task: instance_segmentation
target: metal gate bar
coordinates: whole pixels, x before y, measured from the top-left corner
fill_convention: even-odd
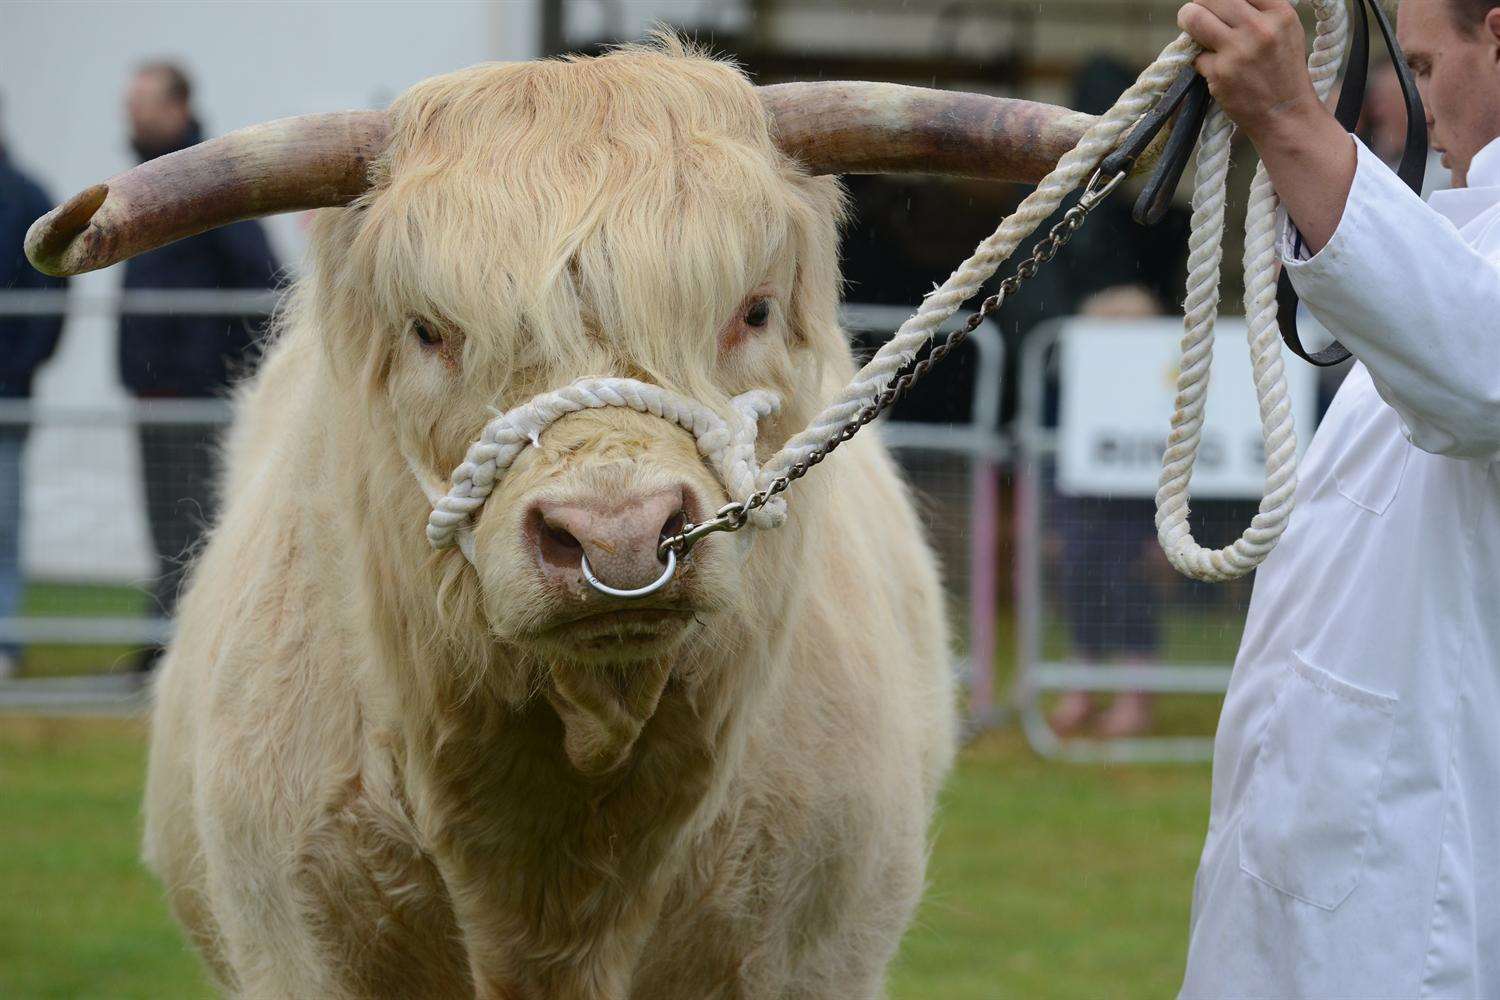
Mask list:
[[[1231,672],[1230,664],[1187,664],[1135,663],[1111,665],[1045,657],[1044,635],[1048,613],[1045,606],[1043,557],[1045,488],[1044,465],[1057,451],[1057,435],[1042,424],[1049,368],[1062,325],[1056,322],[1042,325],[1028,337],[1021,356],[1019,412],[1017,420],[1016,507],[1017,560],[1014,568],[1017,603],[1018,667],[1013,697],[1028,743],[1044,757],[1080,762],[1196,762],[1212,758],[1212,737],[1139,737],[1111,740],[1084,738],[1059,739],[1042,710],[1043,695],[1067,691],[1111,692],[1140,691],[1158,694],[1222,694],[1227,688]]]
[[[954,667],[968,691],[967,715],[971,731],[1000,725],[1003,715],[995,695],[995,662],[997,653],[999,497],[999,475],[1011,456],[1010,442],[999,432],[1005,358],[1004,342],[994,320],[986,320],[970,336],[976,359],[969,425],[882,421],[882,437],[896,452],[913,451],[962,455],[969,461],[965,551],[967,655],[957,659]],[[840,320],[845,330],[891,334],[912,314],[908,307],[858,304],[844,304]],[[959,326],[962,318],[950,318],[940,330],[946,334]],[[942,379],[941,370],[932,377]]]

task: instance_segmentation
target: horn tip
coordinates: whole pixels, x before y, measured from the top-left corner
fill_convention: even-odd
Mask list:
[[[108,196],[108,184],[100,183],[87,188],[35,221],[29,229],[24,244],[27,257],[38,270],[53,276],[67,276],[94,269],[95,265],[78,253],[68,253],[74,246],[77,237],[85,231]]]

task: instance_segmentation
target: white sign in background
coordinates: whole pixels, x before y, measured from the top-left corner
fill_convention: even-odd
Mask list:
[[[1071,495],[1154,497],[1173,411],[1182,331],[1180,319],[1135,321],[1078,319],[1069,321],[1059,333],[1058,490]],[[1265,483],[1264,455],[1244,320],[1219,320],[1206,405],[1206,421],[1191,484],[1192,496],[1207,499],[1260,499]],[[1286,373],[1300,451],[1305,450],[1316,423],[1317,374],[1313,368],[1285,354]]]

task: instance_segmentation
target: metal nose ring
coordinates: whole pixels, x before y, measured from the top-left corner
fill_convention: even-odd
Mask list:
[[[662,575],[651,583],[637,589],[618,589],[610,586],[599,579],[593,572],[584,553],[581,557],[581,568],[583,576],[590,586],[599,592],[609,596],[628,599],[644,597],[656,592],[665,586],[674,576],[677,565],[677,557],[675,551],[669,548],[666,552],[666,563]]]

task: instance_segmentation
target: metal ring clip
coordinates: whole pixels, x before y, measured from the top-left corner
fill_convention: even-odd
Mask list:
[[[688,525],[678,534],[662,539],[658,547],[658,556],[663,558],[670,553],[679,553],[685,557],[697,541],[709,534],[720,532],[733,532],[739,530],[749,520],[745,502],[734,501],[721,507],[714,518],[701,523]]]
[[[1086,212],[1091,211],[1118,188],[1126,179],[1129,173],[1121,172],[1108,176],[1107,181],[1105,168],[1101,167],[1094,172],[1084,189],[1078,204]]]
[[[618,589],[610,586],[599,579],[593,572],[585,554],[581,555],[581,568],[583,576],[589,585],[599,592],[609,596],[629,599],[647,596],[658,591],[668,583],[674,575],[677,567],[677,557],[675,551],[669,548],[666,552],[666,563],[662,575],[651,583],[637,589]]]

